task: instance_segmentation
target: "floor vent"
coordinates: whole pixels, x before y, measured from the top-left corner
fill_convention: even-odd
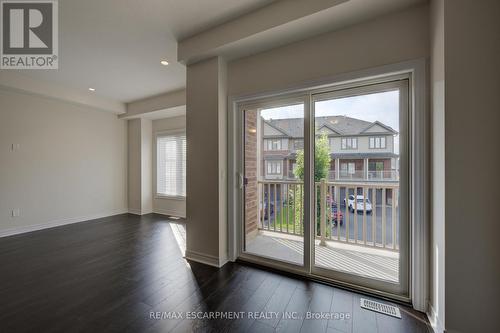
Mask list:
[[[395,317],[401,319],[401,316],[399,308],[394,306],[362,298],[360,300],[360,306],[363,308],[384,314]]]

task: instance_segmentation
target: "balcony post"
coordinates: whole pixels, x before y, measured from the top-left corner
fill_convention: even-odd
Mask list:
[[[364,179],[367,180],[368,180],[369,176],[369,167],[368,169],[369,160],[370,159],[366,158],[364,160]]]
[[[340,160],[341,159],[337,158],[335,160],[335,180],[339,180],[340,176]]]
[[[326,216],[327,200],[326,201],[327,186],[326,181],[323,177],[320,181],[320,246],[326,246],[326,241],[325,243],[326,235]]]

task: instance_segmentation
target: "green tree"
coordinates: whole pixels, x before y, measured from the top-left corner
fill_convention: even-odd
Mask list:
[[[330,156],[330,150],[328,138],[326,134],[323,134],[316,138],[315,143],[315,150],[314,173],[314,181],[319,182],[323,178],[327,178],[330,166],[331,159]],[[298,150],[297,153],[296,164],[297,162],[296,170],[295,174],[302,180],[304,180],[304,150]]]
[[[323,134],[316,138],[315,143],[314,177],[315,183],[320,182],[320,179],[327,178],[330,167],[330,161],[331,163],[329,141],[326,134]],[[304,150],[297,150],[296,167],[295,174],[299,179],[304,180]],[[303,190],[302,193],[302,197],[297,199],[295,203],[298,208],[294,221],[295,220],[296,225],[302,225],[302,216],[299,215],[303,213]],[[317,211],[319,215],[319,193],[317,193],[317,204],[318,208]],[[290,192],[290,196],[295,199],[298,193],[294,193]],[[319,231],[319,218],[317,218],[317,228]]]

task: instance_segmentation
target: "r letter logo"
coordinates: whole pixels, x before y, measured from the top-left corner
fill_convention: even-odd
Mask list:
[[[2,20],[1,29],[1,50],[0,54],[1,58],[0,68],[5,69],[58,69],[58,21],[57,0],[33,1],[0,0],[0,16]]]

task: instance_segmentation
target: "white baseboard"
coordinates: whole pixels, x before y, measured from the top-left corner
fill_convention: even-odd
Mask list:
[[[186,218],[186,216],[185,212],[183,212],[171,209],[168,209],[154,208],[153,211],[155,213],[163,215],[172,216],[183,218]]]
[[[185,258],[193,261],[212,266],[219,268],[223,266],[227,261],[227,260],[222,259],[221,261],[218,257],[197,252],[188,250],[186,250],[185,254]]]
[[[128,209],[128,213],[141,216],[142,215],[150,214],[154,212],[153,211],[152,209],[150,210],[144,211],[140,209],[130,208]]]
[[[443,333],[445,332],[443,324],[442,324],[441,320],[436,312],[433,307],[432,304],[428,303],[428,310],[426,314],[431,325],[433,329],[434,333]]]
[[[143,215],[141,210],[140,209],[130,208],[128,209],[128,213],[136,215]]]
[[[65,225],[87,221],[107,217],[127,213],[127,209],[122,209],[118,210],[113,210],[106,212],[73,218],[69,218],[56,220],[40,224],[26,226],[22,226],[8,229],[4,230],[0,230],[0,238],[39,230],[47,229]]]

